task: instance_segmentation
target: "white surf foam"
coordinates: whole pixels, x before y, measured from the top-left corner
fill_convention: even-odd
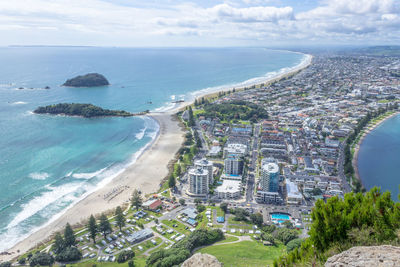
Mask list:
[[[108,184],[116,177],[125,171],[128,166],[135,164],[138,158],[149,148],[156,138],[160,128],[158,123],[154,119],[147,117],[143,117],[149,131],[145,134],[149,136],[154,134],[154,138],[138,151],[133,154],[126,162],[114,165],[90,174],[98,173],[97,175],[101,181],[95,186],[85,182],[80,182],[70,183],[57,187],[48,186],[47,189],[50,190],[33,199],[27,203],[22,205],[22,211],[17,214],[12,221],[8,224],[6,232],[0,235],[0,240],[4,240],[0,244],[0,252],[10,248],[19,242],[23,240],[35,232],[47,226],[62,216],[68,210],[81,200],[85,198],[92,193]],[[45,224],[33,228],[26,233],[26,226],[21,225],[25,220],[39,212],[42,212],[45,207],[62,200],[65,201],[70,200],[71,204],[60,212],[56,214],[49,214],[49,219]],[[87,192],[78,197],[73,194],[76,192],[80,191],[83,190]],[[85,176],[82,172],[80,176],[89,177],[87,172]],[[72,172],[71,172],[66,175],[71,176]]]
[[[35,173],[30,173],[29,176],[31,179],[38,180],[44,180],[50,177],[50,175],[48,173],[44,172],[33,172]]]
[[[88,173],[76,173],[72,174],[72,177],[78,179],[89,179],[99,175],[100,174],[108,168],[104,168],[97,171]],[[66,175],[69,176],[71,175]]]
[[[21,101],[17,101],[10,104],[13,105],[22,105],[27,104],[27,102]]]

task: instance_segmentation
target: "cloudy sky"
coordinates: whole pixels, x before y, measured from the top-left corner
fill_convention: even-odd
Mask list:
[[[400,44],[400,0],[229,0],[225,1],[197,0],[188,1],[176,0],[0,0],[0,45],[87,45],[110,46],[257,46],[341,44]]]

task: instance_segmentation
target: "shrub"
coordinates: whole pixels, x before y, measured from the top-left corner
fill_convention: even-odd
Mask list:
[[[68,247],[56,255],[56,261],[62,262],[66,262],[80,260],[82,257],[82,253],[75,247]]]
[[[117,262],[120,263],[126,262],[128,260],[132,259],[135,255],[135,253],[133,251],[129,250],[125,250],[119,254],[117,258]]]
[[[36,265],[45,266],[50,266],[54,264],[54,258],[50,254],[42,252],[38,252],[33,255],[30,260],[30,266],[38,266]]]
[[[289,252],[295,249],[300,247],[301,245],[302,239],[298,238],[292,240],[287,243],[287,251]]]

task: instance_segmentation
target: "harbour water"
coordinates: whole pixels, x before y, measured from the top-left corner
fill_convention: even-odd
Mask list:
[[[363,184],[368,190],[375,186],[379,187],[384,191],[390,191],[392,195],[393,200],[398,201],[400,178],[399,171],[400,173],[400,114],[386,120],[366,136],[361,144],[358,156],[358,170]]]
[[[135,112],[146,110],[162,111],[172,107],[172,101],[182,99],[189,100],[197,92],[223,87],[256,82],[295,66],[305,60],[305,55],[290,52],[269,50],[261,48],[220,48],[216,49],[178,48],[157,48],[152,49],[136,48],[56,47],[2,47],[0,51],[0,124],[0,241],[0,251],[7,249],[78,201],[87,194],[104,185],[135,160],[157,134],[158,126],[156,122],[146,117],[118,118],[90,118],[38,115],[31,113],[36,107],[63,102],[88,103],[111,109],[119,109]],[[59,86],[67,79],[91,72],[102,73],[109,81],[111,86],[92,88],[71,88]]]

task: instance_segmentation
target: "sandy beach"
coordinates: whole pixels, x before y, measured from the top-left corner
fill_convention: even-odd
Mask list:
[[[158,191],[162,180],[168,175],[168,165],[182,145],[184,138],[184,133],[179,125],[179,121],[175,118],[174,114],[178,111],[193,103],[194,99],[178,104],[172,109],[163,113],[150,113],[149,116],[158,121],[160,128],[158,135],[153,142],[139,158],[121,174],[106,185],[77,203],[58,218],[20,242],[0,256],[0,261],[5,261],[13,259],[26,252],[30,249],[47,241],[51,236],[65,227],[66,223],[73,225],[80,224],[86,220],[91,214],[95,215],[115,209],[118,205],[122,205],[128,201],[134,189],[139,189],[145,194],[156,192]],[[306,59],[300,64],[293,68],[289,69],[285,72],[272,77],[267,77],[253,85],[267,84],[291,75],[309,66],[312,61],[312,56],[308,55]],[[225,88],[212,91],[206,90],[197,92],[194,98],[212,95],[221,91],[225,91],[232,90],[232,88]],[[241,87],[236,87],[236,91],[252,85],[247,84]]]
[[[371,132],[377,127],[385,121],[399,114],[400,114],[399,112],[396,112],[386,117],[379,121],[375,124],[369,127],[368,127],[360,138],[359,142],[355,145],[354,155],[352,161],[352,163],[354,170],[355,175],[358,180],[362,183],[361,177],[360,177],[358,169],[358,156],[361,145],[367,135]]]
[[[47,240],[52,234],[63,229],[67,222],[73,225],[78,224],[86,220],[92,214],[99,214],[115,208],[129,200],[133,190],[136,188],[141,190],[143,194],[146,194],[158,191],[161,181],[168,173],[168,163],[171,161],[183,142],[183,133],[176,118],[170,113],[151,114],[151,117],[158,121],[160,127],[159,134],[150,146],[138,159],[134,164],[130,166],[121,174],[115,178],[108,184],[102,188],[86,197],[64,213],[61,217],[33,234],[7,251],[12,255],[1,255],[0,260],[10,260]],[[103,196],[110,194],[110,192],[118,192],[110,197]]]

